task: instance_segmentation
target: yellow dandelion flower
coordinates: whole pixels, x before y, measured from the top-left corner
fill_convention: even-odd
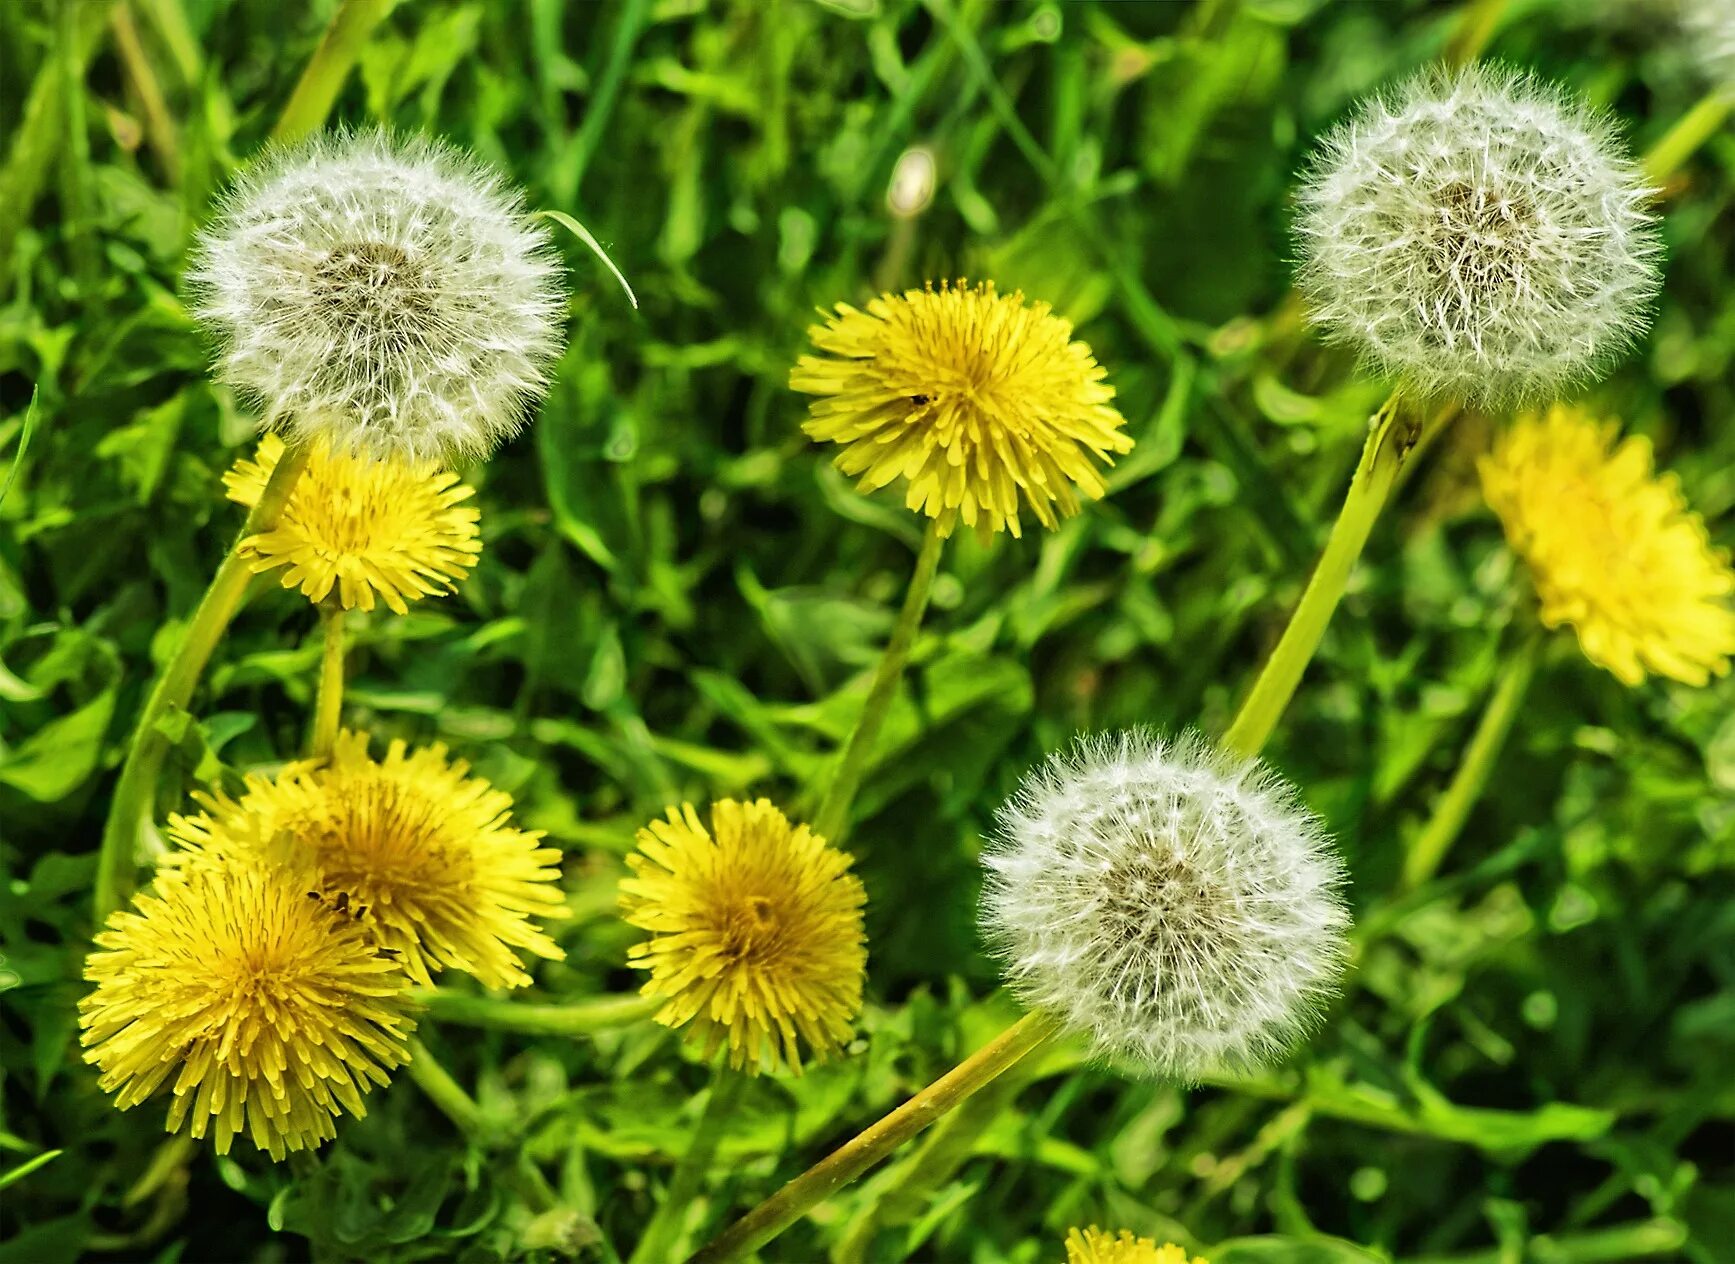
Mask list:
[[[872,299],[865,312],[841,302],[827,321],[808,330],[814,345],[829,357],[803,355],[791,375],[791,388],[819,397],[803,430],[814,439],[843,445],[835,463],[868,491],[907,479],[906,505],[936,520],[941,535],[949,535],[959,520],[985,538],[999,529],[1020,535],[1020,495],[1046,528],[1079,510],[1078,492],[1099,499],[1107,489],[1095,463],[1132,449],[1123,417],[1109,402],[1115,395],[1089,348],[1047,304],[1026,305],[1023,294],[999,295],[992,284],[961,283]]]
[[[405,1038],[413,1029],[402,970],[378,950],[353,918],[307,895],[282,873],[246,868],[164,876],[154,893],[138,896],[133,909],[113,913],[85,964],[85,978],[97,986],[79,1005],[85,1059],[102,1070],[101,1085],[124,1111],[173,1081],[167,1130],[202,1138],[214,1127],[217,1152],[228,1153],[234,1136],[243,1135],[276,1159],[332,1138],[338,1114],[366,1115],[362,1097],[408,1059]]]
[[[1154,1239],[1138,1237],[1126,1229],[1114,1234],[1092,1226],[1082,1230],[1075,1228],[1069,1230],[1065,1243],[1067,1264],[1208,1264],[1202,1257],[1189,1257],[1184,1249],[1171,1243],[1158,1246]]]
[[[1581,409],[1555,404],[1544,414],[1519,417],[1479,463],[1485,498],[1502,521],[1508,541],[1527,563],[1540,599],[1540,617],[1547,626],[1573,625],[1583,654],[1630,686],[1642,683],[1648,671],[1698,686],[1728,671],[1735,648],[1735,612],[1728,603],[1735,585],[1727,554],[1712,547],[1703,520],[1687,508],[1675,477],[1654,474],[1650,441],[1637,435],[1618,442],[1618,424],[1594,420]]]
[[[299,588],[312,602],[321,602],[336,587],[343,608],[372,611],[376,594],[396,613],[406,613],[409,602],[428,595],[454,591],[454,582],[468,574],[482,548],[478,535],[479,511],[461,503],[475,494],[453,474],[430,465],[337,452],[319,442],[273,530],[249,537],[242,545],[256,574],[284,568],[282,587]],[[261,440],[255,461],[241,459],[223,478],[230,499],[252,508],[284,451],[284,442],[272,433]]]
[[[639,853],[627,858],[633,875],[620,884],[624,919],[653,936],[629,950],[629,965],[651,972],[642,993],[667,999],[656,1020],[674,1029],[692,1022],[691,1037],[704,1039],[707,1057],[727,1040],[731,1065],[756,1072],[785,1064],[800,1074],[799,1036],[821,1061],[847,1042],[860,1007],[866,955],[862,912],[865,890],[850,870],[851,858],[762,799],[748,804],[725,799],[712,805],[709,833],[690,804],[638,832]]]
[[[560,850],[537,846],[542,832],[520,830],[510,825],[511,796],[468,774],[464,761],[448,762],[441,744],[408,753],[403,741],[392,742],[383,761],[370,759],[366,734],[341,732],[329,759],[288,765],[273,779],[250,774],[239,800],[222,795],[197,795],[205,811],[193,817],[170,816],[169,833],[183,848],[169,853],[166,863],[192,869],[249,862],[268,866],[300,861],[311,871],[310,888],[355,916],[382,949],[398,955],[407,974],[419,984],[431,984],[431,973],[449,967],[471,973],[489,987],[519,987],[532,981],[513,949],[560,960],[565,954],[532,919],[564,915],[564,897],[558,885]]]

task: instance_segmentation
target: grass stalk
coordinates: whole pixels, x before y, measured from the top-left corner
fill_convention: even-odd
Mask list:
[[[715,1156],[718,1145],[738,1102],[747,1077],[719,1061],[705,1105],[687,1148],[676,1165],[664,1194],[628,1264],[658,1264],[669,1259],[688,1212],[699,1191],[700,1185]]]
[[[374,31],[390,14],[397,0],[341,0],[271,134],[271,140],[284,145],[299,141],[324,127],[340,92]]]
[[[1703,145],[1723,129],[1735,105],[1735,89],[1718,87],[1712,89],[1670,128],[1642,157],[1641,162],[1647,178],[1654,186],[1665,186],[1684,163]]]

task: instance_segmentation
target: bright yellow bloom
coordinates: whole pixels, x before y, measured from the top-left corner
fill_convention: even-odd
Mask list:
[[[1572,624],[1584,655],[1630,686],[1642,683],[1648,670],[1696,686],[1728,671],[1735,648],[1735,612],[1728,603],[1735,585],[1727,554],[1712,547],[1702,519],[1687,508],[1675,477],[1653,473],[1651,443],[1641,436],[1617,442],[1618,424],[1593,420],[1580,409],[1555,404],[1545,414],[1520,417],[1479,463],[1485,497],[1502,520],[1509,543],[1527,561],[1540,601],[1540,616],[1548,627]]]
[[[1114,1234],[1092,1226],[1082,1230],[1075,1228],[1069,1230],[1065,1243],[1067,1255],[1065,1264],[1208,1264],[1202,1257],[1189,1257],[1184,1249],[1173,1244],[1156,1245],[1154,1239],[1137,1237],[1127,1230]]]
[[[79,1005],[86,1060],[101,1068],[103,1090],[117,1093],[119,1109],[136,1106],[173,1078],[167,1129],[201,1138],[214,1125],[218,1153],[227,1153],[235,1135],[244,1135],[279,1161],[289,1152],[314,1147],[335,1135],[334,1117],[346,1110],[357,1118],[366,1114],[362,1097],[408,1059],[407,981],[396,963],[380,952],[352,917],[306,895],[303,886],[282,873],[244,866],[188,875],[164,874],[156,889],[110,917],[85,965],[85,978],[98,985]]]
[[[564,915],[557,849],[539,847],[540,831],[522,831],[509,824],[512,798],[480,778],[469,777],[467,763],[447,761],[445,747],[437,744],[408,754],[404,742],[392,741],[383,762],[370,759],[366,734],[340,733],[330,758],[287,765],[274,780],[250,774],[242,797],[198,795],[205,811],[193,817],[170,816],[168,833],[182,845],[165,863],[195,869],[240,863],[305,865],[310,874],[304,886],[356,917],[382,949],[398,955],[412,980],[427,986],[433,972],[449,967],[472,973],[489,987],[518,987],[532,981],[513,950],[521,948],[544,958],[561,959],[565,954],[531,919]]]
[[[256,574],[287,567],[281,581],[284,588],[299,587],[311,602],[321,602],[336,587],[343,608],[373,610],[376,592],[392,611],[405,614],[408,602],[447,591],[473,567],[482,547],[478,534],[479,510],[461,504],[475,493],[455,475],[428,465],[335,452],[323,443],[317,444],[274,529],[248,538],[242,545]],[[239,460],[223,479],[230,499],[250,507],[256,504],[285,447],[280,437],[270,433],[261,440],[256,461]]]
[[[656,1018],[673,1029],[692,1022],[691,1037],[704,1039],[707,1057],[726,1039],[731,1065],[757,1072],[786,1064],[800,1074],[799,1036],[821,1061],[847,1041],[861,1004],[866,955],[862,911],[865,889],[849,871],[852,859],[763,799],[748,804],[724,799],[712,805],[709,833],[691,805],[668,809],[667,820],[655,820],[638,833],[639,854],[627,857],[633,876],[621,882],[622,911],[628,922],[653,934],[629,951],[629,966],[651,971],[642,994],[669,998]]]
[[[958,284],[874,298],[864,312],[844,303],[808,334],[817,348],[835,358],[802,355],[790,378],[792,389],[817,396],[804,429],[812,438],[844,445],[835,462],[869,491],[903,478],[908,482],[906,505],[934,519],[945,536],[961,521],[984,538],[999,529],[1020,535],[1020,493],[1046,528],[1079,510],[1077,491],[1098,499],[1107,489],[1092,457],[1108,462],[1133,447],[1122,416],[1109,402],[1115,395],[1086,343],[1072,340],[1072,326],[1043,303],[1027,306],[1023,295],[1000,296],[991,284]]]

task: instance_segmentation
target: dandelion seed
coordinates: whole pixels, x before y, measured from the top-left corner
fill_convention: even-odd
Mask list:
[[[1001,809],[997,834],[986,849],[983,924],[1010,986],[1025,1002],[1088,1037],[1099,1053],[1135,1060],[1154,1074],[1184,1081],[1256,1068],[1285,1052],[1316,1018],[1319,1003],[1334,990],[1346,955],[1347,916],[1339,894],[1344,874],[1317,819],[1298,802],[1293,790],[1253,762],[1233,759],[1192,738],[1168,742],[1136,731],[1082,740],[1028,775],[1018,793]]]
[[[732,1066],[757,1072],[785,1064],[800,1074],[802,1041],[823,1061],[847,1041],[860,1008],[866,955],[862,911],[865,895],[846,855],[762,799],[747,804],[725,799],[712,805],[710,831],[689,804],[640,830],[638,853],[627,858],[633,874],[621,883],[622,912],[629,923],[652,934],[629,952],[629,965],[651,972],[642,993],[667,999],[656,1021],[675,1029],[692,1023],[691,1037],[703,1040],[707,1057],[726,1041]]]
[[[101,1085],[127,1110],[170,1083],[173,1095],[167,1130],[201,1138],[214,1129],[217,1153],[227,1153],[235,1136],[245,1136],[275,1160],[332,1138],[338,1114],[366,1115],[363,1096],[409,1058],[404,1040],[412,1029],[403,974],[350,918],[304,898],[300,886],[261,868],[163,875],[154,894],[140,895],[133,909],[112,914],[85,964],[85,978],[98,986],[79,1005],[85,1059],[102,1070]]]
[[[1065,1243],[1067,1264],[1208,1264],[1202,1257],[1189,1257],[1184,1249],[1171,1243],[1158,1246],[1153,1238],[1137,1237],[1127,1229],[1114,1234],[1091,1225],[1083,1230],[1076,1228],[1069,1230]]]
[[[454,474],[394,459],[335,453],[322,441],[318,442],[274,529],[241,542],[255,574],[283,569],[282,587],[299,589],[314,604],[324,600],[335,587],[343,609],[373,610],[376,595],[397,613],[407,613],[408,602],[448,591],[474,566],[481,549],[476,508],[462,504],[475,493]],[[254,460],[241,459],[223,477],[229,498],[250,508],[258,501],[285,447],[279,436],[265,435]]]
[[[1330,339],[1356,347],[1372,367],[1424,395],[1448,395],[1474,404],[1552,397],[1568,384],[1595,378],[1643,332],[1659,281],[1659,241],[1642,176],[1601,115],[1557,89],[1508,70],[1477,64],[1454,72],[1428,71],[1371,102],[1324,140],[1300,190],[1298,285]]]
[[[1021,496],[1045,528],[1079,510],[1078,492],[1099,499],[1107,489],[1095,463],[1132,449],[1123,418],[1109,402],[1115,395],[1086,343],[1072,339],[1072,326],[1044,304],[1027,305],[1022,294],[1003,296],[990,284],[960,284],[875,298],[864,312],[844,303],[808,334],[824,356],[803,355],[791,375],[791,388],[818,397],[803,430],[813,438],[842,445],[835,464],[868,491],[905,479],[907,506],[936,520],[944,536],[960,521],[985,537],[1003,529],[1019,536]]]
[[[268,425],[299,441],[322,439],[341,452],[360,450],[417,462],[486,454],[518,430],[562,347],[563,289],[546,230],[524,215],[520,197],[482,164],[443,143],[370,131],[321,136],[297,148],[274,152],[243,175],[200,240],[188,278],[196,314],[217,340],[217,375],[258,404]]]
[[[411,980],[428,986],[432,973],[451,967],[474,975],[489,987],[515,988],[532,982],[515,949],[558,961],[565,955],[534,919],[564,916],[557,849],[537,846],[543,834],[511,826],[512,797],[469,773],[463,761],[449,762],[441,744],[410,752],[402,741],[391,742],[383,762],[370,759],[366,734],[347,732],[338,735],[330,759],[288,765],[274,780],[251,775],[239,800],[219,794],[198,796],[205,810],[194,816],[170,816],[168,834],[182,846],[164,861],[192,871],[231,865],[306,866],[312,877],[302,885],[360,922],[381,950],[397,954]]]
[[[1688,509],[1676,478],[1654,474],[1650,441],[1638,435],[1618,440],[1618,423],[1597,421],[1580,408],[1556,405],[1545,413],[1523,416],[1507,429],[1479,464],[1485,498],[1503,523],[1508,542],[1527,564],[1540,600],[1540,617],[1546,626],[1572,625],[1584,655],[1628,685],[1639,685],[1650,671],[1695,686],[1728,672],[1735,652],[1735,576],[1726,553],[1712,547],[1702,518]]]

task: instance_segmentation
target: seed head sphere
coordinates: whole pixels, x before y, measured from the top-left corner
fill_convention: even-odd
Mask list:
[[[1452,72],[1429,70],[1364,105],[1322,143],[1299,192],[1299,287],[1328,339],[1357,348],[1369,366],[1421,395],[1451,397],[1477,406],[1554,397],[1565,387],[1597,377],[1642,334],[1659,281],[1657,231],[1647,205],[1651,192],[1603,117],[1563,91],[1507,69],[1479,65]]]

